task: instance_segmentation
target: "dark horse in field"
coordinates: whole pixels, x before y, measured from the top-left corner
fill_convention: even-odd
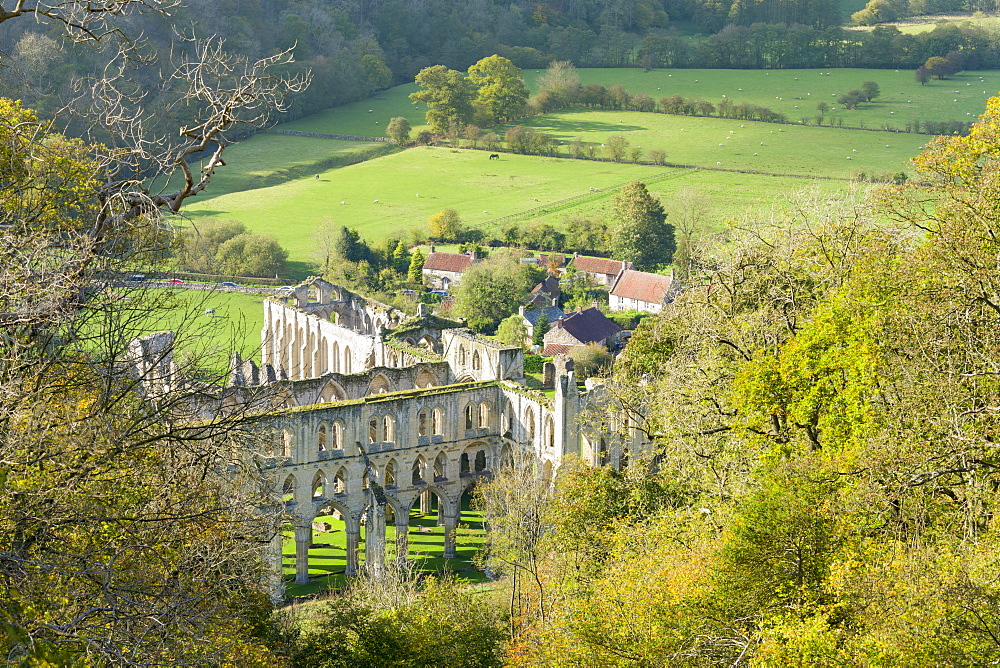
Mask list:
[[[499,154],[493,153],[495,154],[491,154],[489,157],[490,160],[495,159],[500,159],[500,158]]]

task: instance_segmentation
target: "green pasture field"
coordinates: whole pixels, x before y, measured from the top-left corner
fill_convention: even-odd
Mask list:
[[[493,230],[506,224],[495,220],[543,206],[545,210],[519,217],[517,221],[538,220],[561,226],[566,217],[605,212],[617,187],[633,179],[645,180],[654,194],[667,198],[688,186],[713,197],[717,217],[739,217],[749,206],[766,204],[791,191],[817,187],[831,195],[848,189],[847,181],[816,181],[806,178],[778,177],[557,158],[503,154],[500,160],[489,160],[486,151],[418,147],[393,155],[321,174],[321,179],[306,178],[267,188],[223,196],[187,207],[189,217],[211,216],[239,220],[254,232],[273,235],[290,253],[291,261],[309,262],[314,247],[313,234],[319,220],[355,228],[368,240],[377,241],[392,235],[404,235],[412,229],[426,232],[427,217],[444,208],[455,208],[466,224]],[[564,199],[581,196],[581,200],[560,204]]]
[[[817,177],[850,178],[860,170],[867,173],[908,170],[908,161],[919,152],[929,137],[904,133],[890,133],[840,128],[792,126],[758,122],[631,112],[594,111],[577,108],[571,108],[526,120],[524,125],[549,133],[566,144],[579,137],[584,143],[597,144],[598,155],[604,155],[600,146],[612,135],[623,135],[632,147],[641,147],[645,158],[652,149],[665,150],[668,163]]]
[[[902,34],[918,34],[932,31],[939,24],[964,24],[990,31],[995,31],[1000,24],[1000,17],[988,17],[976,18],[970,15],[956,18],[952,16],[944,17],[937,16],[933,17],[917,17],[895,24]]]
[[[482,582],[488,578],[473,566],[473,559],[485,541],[485,533],[480,513],[471,509],[467,494],[464,498],[460,524],[456,532],[456,559],[443,559],[444,527],[438,526],[436,509],[424,516],[412,511],[408,536],[409,558],[418,560],[418,571],[430,573],[451,570],[459,580],[467,582]],[[331,588],[336,589],[346,585],[347,579],[343,573],[346,566],[346,536],[343,522],[328,516],[319,516],[315,521],[331,523],[331,532],[313,532],[313,545],[309,552],[309,572],[312,582],[304,585],[294,585],[295,563],[295,545],[293,532],[286,530],[283,536],[282,557],[282,569],[286,582],[286,595],[293,597],[311,595]],[[395,525],[389,521],[386,530],[386,546],[387,558],[392,559],[395,555]],[[364,563],[364,527],[362,527],[359,562]]]
[[[408,98],[409,94],[417,91],[419,88],[414,82],[387,89],[368,99],[328,109],[303,119],[283,124],[280,129],[343,135],[385,137],[385,126],[392,117],[404,117],[409,121],[413,130],[413,134],[426,127],[425,118],[426,107],[421,104],[419,108]]]
[[[161,330],[173,330],[179,334],[178,348],[209,360],[199,365],[216,372],[225,372],[232,351],[238,351],[245,357],[260,359],[261,331],[264,323],[262,302],[266,296],[257,294],[187,289],[162,289],[150,288],[150,292],[157,306],[141,314],[139,322],[135,323],[135,337]],[[206,309],[214,309],[214,314],[206,314]]]
[[[201,198],[207,198],[228,193],[244,191],[273,185],[295,178],[314,176],[315,172],[328,168],[333,160],[345,164],[351,157],[377,147],[372,142],[361,142],[330,140],[266,133],[261,133],[228,147],[225,152],[226,165],[218,169]]]
[[[914,71],[861,69],[751,70],[660,69],[645,72],[638,68],[578,69],[582,85],[595,83],[607,86],[618,83],[631,93],[645,92],[656,100],[673,94],[705,100],[717,104],[724,96],[736,103],[753,103],[785,114],[791,122],[797,122],[804,117],[814,123],[818,103],[824,101],[836,111],[828,111],[824,124],[828,126],[830,119],[843,118],[844,126],[876,128],[904,129],[908,120],[974,120],[984,111],[986,99],[1000,91],[1000,71],[965,72],[945,80],[933,80],[922,86],[914,80]],[[851,111],[836,105],[836,98],[868,80],[875,81],[880,87],[882,96]],[[532,85],[540,72],[531,70],[525,77]]]
[[[426,230],[428,217],[444,208],[455,208],[468,225],[479,225],[493,219],[589,192],[590,186],[602,189],[664,173],[662,168],[640,165],[616,164],[503,154],[501,160],[488,160],[487,152],[433,147],[417,147],[391,156],[321,173],[321,179],[306,178],[271,187],[221,196],[192,204],[185,209],[189,217],[209,216],[240,220],[255,232],[273,235],[290,253],[291,259],[309,260],[314,246],[313,233],[318,223],[325,220],[355,228],[368,240],[377,240],[412,229]]]
[[[582,68],[577,70],[582,84],[622,85],[631,93],[646,93],[656,100],[673,94],[705,100],[716,104],[726,96],[735,103],[753,103],[785,114],[792,123],[806,117],[810,123],[815,121],[817,103],[823,101],[836,110],[827,112],[824,126],[832,119],[843,118],[844,126],[901,129],[911,120],[975,120],[985,107],[985,99],[1000,92],[1000,71],[965,72],[943,81],[933,80],[922,86],[916,82],[911,70],[871,69],[731,70],[719,69],[656,69],[646,72],[639,68]],[[371,99],[327,110],[301,120],[281,125],[280,128],[322,133],[384,136],[384,126],[392,116],[405,116],[417,131],[424,127],[424,105],[414,106],[406,96],[418,89],[414,83],[387,89]],[[853,110],[838,108],[836,98],[868,80],[875,81],[882,88],[880,97]],[[534,92],[541,70],[525,70],[526,83]]]

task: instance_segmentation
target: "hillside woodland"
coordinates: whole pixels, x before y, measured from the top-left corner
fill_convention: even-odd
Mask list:
[[[965,69],[1000,68],[1000,36],[976,26],[943,25],[930,32],[909,36],[890,26],[868,31],[845,31],[841,26],[841,2],[822,0],[556,0],[537,2],[426,0],[335,1],[331,0],[189,0],[172,7],[168,15],[155,12],[125,13],[116,24],[129,35],[143,35],[143,50],[180,60],[197,47],[176,37],[220,37],[228,54],[255,60],[289,49],[294,58],[283,70],[287,75],[311,72],[313,82],[284,117],[295,118],[368,96],[391,85],[410,82],[424,68],[438,64],[462,71],[485,57],[498,53],[522,68],[545,68],[552,60],[569,61],[580,67],[609,66],[770,68],[807,67],[854,67],[917,68],[931,58],[958,51]],[[104,49],[83,48],[67,36],[57,22],[7,21],[0,23],[0,60],[6,68],[0,83],[0,95],[21,100],[47,118],[65,105],[86,98],[86,79],[104,75],[110,54]],[[173,109],[148,120],[163,129],[191,119],[171,104],[176,98],[176,83],[161,82],[159,69],[145,65],[134,74],[146,108]],[[893,2],[894,15],[954,9],[945,1],[935,3]],[[86,127],[63,120],[72,135],[81,135]],[[249,128],[233,128],[227,134],[234,139],[249,133]]]

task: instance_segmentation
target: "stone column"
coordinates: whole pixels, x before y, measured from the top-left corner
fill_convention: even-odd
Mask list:
[[[439,503],[443,506],[439,509],[439,518],[444,517],[444,550],[443,557],[449,559],[456,558],[456,530],[460,514],[460,502],[455,502],[454,508],[448,507],[453,504],[445,504],[444,500],[439,499]]]
[[[312,540],[312,528],[310,524],[295,527],[296,565],[296,571],[295,584],[305,584],[309,581],[308,569],[309,565],[308,560],[308,553]]]
[[[396,558],[397,562],[404,563],[408,556],[408,533],[409,527],[408,523],[400,524],[398,518],[395,525],[396,535]]]
[[[347,550],[345,575],[350,576],[354,576],[358,574],[358,552],[360,540],[360,530],[356,527],[346,529],[346,546]]]
[[[449,517],[445,519],[444,528],[444,550],[443,557],[449,559],[456,558],[456,540],[455,533],[458,522],[453,518]]]
[[[275,531],[265,550],[266,571],[264,577],[264,585],[270,596],[271,602],[276,608],[284,599],[284,582],[282,572],[282,535],[280,531]]]
[[[425,515],[430,513],[431,509],[431,494],[430,490],[423,490],[420,495],[420,513]]]
[[[366,566],[372,576],[379,577],[383,574],[385,561],[385,531],[386,527],[385,512],[385,506],[375,505],[369,512],[366,528],[365,551],[365,560]]]

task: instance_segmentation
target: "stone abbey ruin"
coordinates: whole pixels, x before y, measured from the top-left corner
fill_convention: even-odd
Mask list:
[[[422,304],[415,318],[319,279],[311,279],[284,296],[265,299],[261,365],[233,356],[225,402],[251,404],[274,443],[265,464],[284,512],[295,529],[296,583],[307,583],[315,517],[332,513],[343,518],[347,542],[347,575],[359,574],[362,550],[364,566],[378,573],[387,558],[386,525],[395,525],[394,554],[406,557],[411,508],[429,512],[435,499],[444,530],[444,558],[453,558],[463,493],[517,452],[532,455],[539,478],[550,479],[566,455],[577,455],[593,465],[623,466],[646,445],[627,420],[584,420],[585,415],[606,415],[604,387],[593,379],[579,387],[570,357],[560,354],[545,369],[547,393],[525,387],[522,349],[499,344],[429,313]],[[135,342],[133,354],[147,383],[169,379],[171,337],[159,333]],[[273,566],[275,595],[281,595],[281,534],[272,539],[267,553]],[[164,370],[158,373],[150,359],[159,360]]]

